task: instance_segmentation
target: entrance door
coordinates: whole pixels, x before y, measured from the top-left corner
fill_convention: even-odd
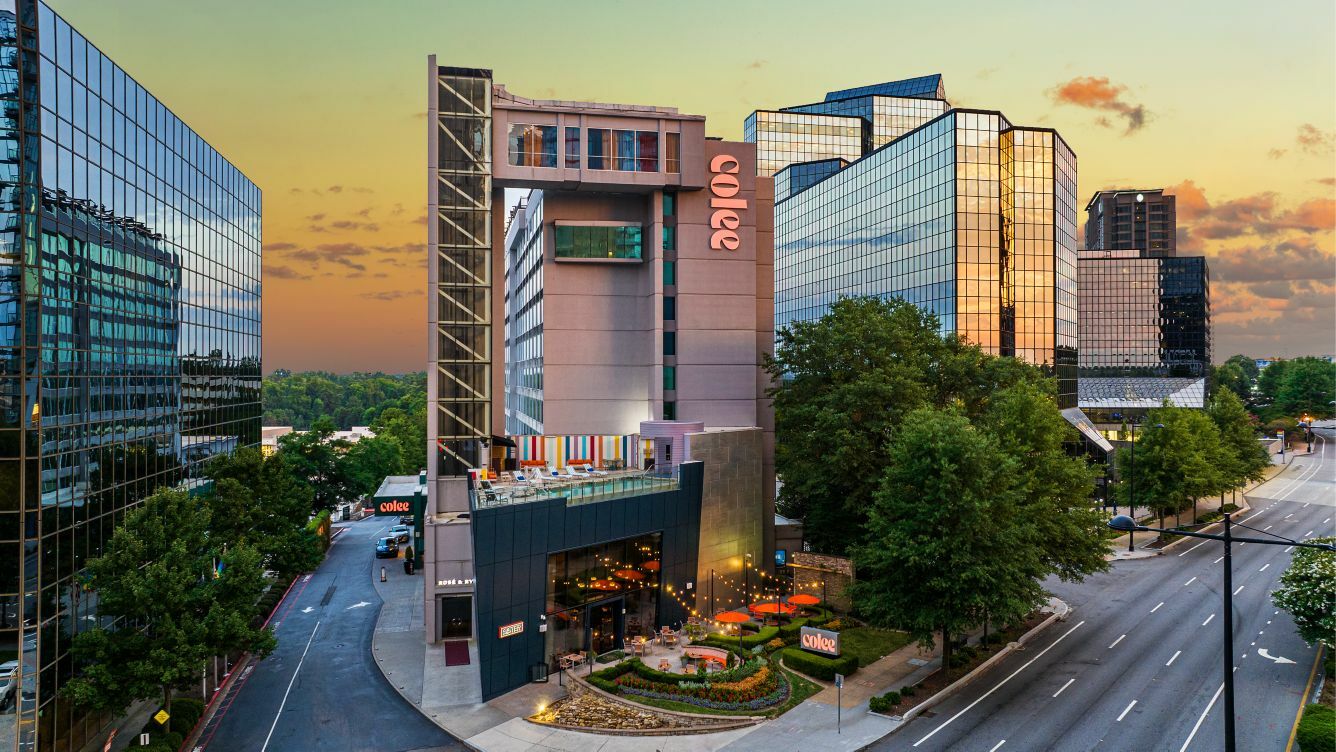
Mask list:
[[[623,602],[621,598],[589,606],[587,623],[590,630],[590,643],[596,655],[620,648],[624,637],[623,612]]]

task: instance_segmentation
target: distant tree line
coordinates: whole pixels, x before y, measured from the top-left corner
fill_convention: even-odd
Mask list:
[[[262,380],[263,422],[265,426],[292,426],[297,430],[308,430],[322,417],[330,418],[336,430],[348,430],[357,425],[370,425],[386,410],[397,409],[410,416],[426,409],[426,372],[402,374],[369,373],[337,374],[322,372],[293,373],[279,369]]]
[[[1305,414],[1314,419],[1331,417],[1336,411],[1331,402],[1336,398],[1336,364],[1314,356],[1274,361],[1264,369],[1259,369],[1254,359],[1243,355],[1234,355],[1212,372],[1213,388],[1228,390],[1240,398],[1248,408],[1269,431],[1293,429],[1294,421]]]

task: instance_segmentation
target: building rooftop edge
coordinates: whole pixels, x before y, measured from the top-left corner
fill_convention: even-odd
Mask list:
[[[519,96],[507,90],[504,84],[493,83],[494,105],[497,100],[523,107],[574,110],[593,110],[608,111],[614,113],[621,112],[639,115],[654,115],[676,119],[705,121],[705,116],[680,113],[676,107],[663,107],[648,105],[638,105],[569,100],[554,100],[532,99]]]

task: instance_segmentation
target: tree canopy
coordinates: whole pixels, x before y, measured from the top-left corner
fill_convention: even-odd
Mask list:
[[[264,425],[291,425],[297,430],[309,430],[320,417],[330,417],[337,430],[349,430],[355,425],[372,425],[380,414],[389,409],[397,409],[411,416],[426,407],[426,373],[420,372],[398,375],[375,373],[335,374],[324,372],[289,373],[285,371],[278,371],[263,379],[262,396],[264,407]]]
[[[292,475],[283,458],[277,455],[266,457],[258,448],[242,448],[229,455],[217,455],[206,465],[206,475],[214,480],[214,487],[206,498],[211,514],[211,532],[227,546],[248,545],[256,549],[266,567],[286,577],[318,566],[322,554],[319,542],[305,525],[312,507],[314,494],[310,487]]]
[[[256,602],[265,586],[260,554],[247,544],[225,547],[209,533],[210,511],[183,491],[162,489],[146,498],[115,531],[102,556],[88,562],[88,585],[96,594],[102,625],[75,635],[72,649],[81,673],[64,686],[68,697],[77,705],[104,712],[119,712],[135,701],[160,696],[169,706],[171,688],[198,679],[208,658],[236,650],[248,650],[263,656],[275,645],[270,631],[252,627]]]
[[[1271,594],[1276,606],[1290,612],[1301,637],[1308,642],[1325,644],[1329,650],[1336,649],[1336,553],[1319,549],[1297,548],[1294,552],[1292,562],[1281,578],[1279,588]],[[1336,543],[1336,537],[1315,539],[1311,542]]]

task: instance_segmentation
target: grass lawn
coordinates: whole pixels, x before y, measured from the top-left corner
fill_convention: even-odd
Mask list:
[[[840,650],[843,655],[857,655],[859,667],[864,667],[910,643],[912,638],[904,632],[870,627],[858,627],[840,631]]]

